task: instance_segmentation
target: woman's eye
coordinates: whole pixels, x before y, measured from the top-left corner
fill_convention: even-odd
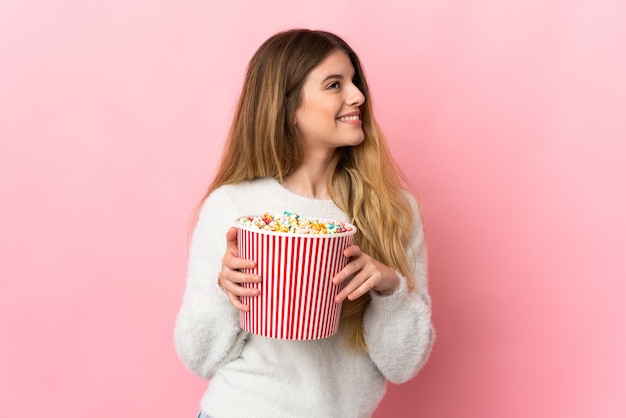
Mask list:
[[[336,89],[340,87],[340,83],[339,81],[335,81],[327,86],[327,89]]]

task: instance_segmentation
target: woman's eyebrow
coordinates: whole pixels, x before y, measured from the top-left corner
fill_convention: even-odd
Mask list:
[[[332,74],[327,76],[321,81],[321,85],[322,84],[332,79],[343,79],[344,77],[343,75],[339,74]]]

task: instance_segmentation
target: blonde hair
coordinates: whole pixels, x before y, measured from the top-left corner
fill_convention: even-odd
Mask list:
[[[358,55],[340,38],[330,32],[296,29],[275,34],[262,44],[250,61],[238,104],[216,175],[206,194],[205,199],[217,188],[225,184],[238,183],[260,177],[272,177],[281,181],[298,167],[303,157],[303,150],[292,121],[300,100],[303,83],[308,73],[333,51],[339,50],[347,54],[355,70],[353,82],[367,99],[360,109],[365,141],[354,147],[343,147],[336,150],[329,187],[331,198],[358,228],[354,241],[364,252],[406,277],[410,291],[414,288],[413,272],[405,250],[413,224],[412,209],[402,187],[406,180],[392,158],[383,135],[374,119],[369,91]],[[367,351],[362,329],[363,315],[371,299],[367,294],[353,301],[345,300],[342,307],[341,320],[341,332],[348,346],[358,351]]]

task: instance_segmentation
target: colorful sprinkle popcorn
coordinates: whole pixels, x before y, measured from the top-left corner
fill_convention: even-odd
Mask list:
[[[297,214],[285,211],[282,215],[271,215],[267,213],[260,217],[247,216],[238,218],[237,223],[247,227],[255,227],[259,229],[275,232],[279,232],[299,234],[337,234],[351,231],[352,227],[344,222],[338,221],[327,222],[322,220],[304,218]]]

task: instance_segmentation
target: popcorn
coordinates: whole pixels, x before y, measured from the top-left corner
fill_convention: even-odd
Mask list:
[[[330,221],[307,218],[291,212],[286,211],[281,215],[271,215],[267,212],[260,216],[247,216],[238,218],[237,223],[246,227],[275,232],[291,233],[296,234],[337,234],[352,231],[353,227],[341,221]]]

